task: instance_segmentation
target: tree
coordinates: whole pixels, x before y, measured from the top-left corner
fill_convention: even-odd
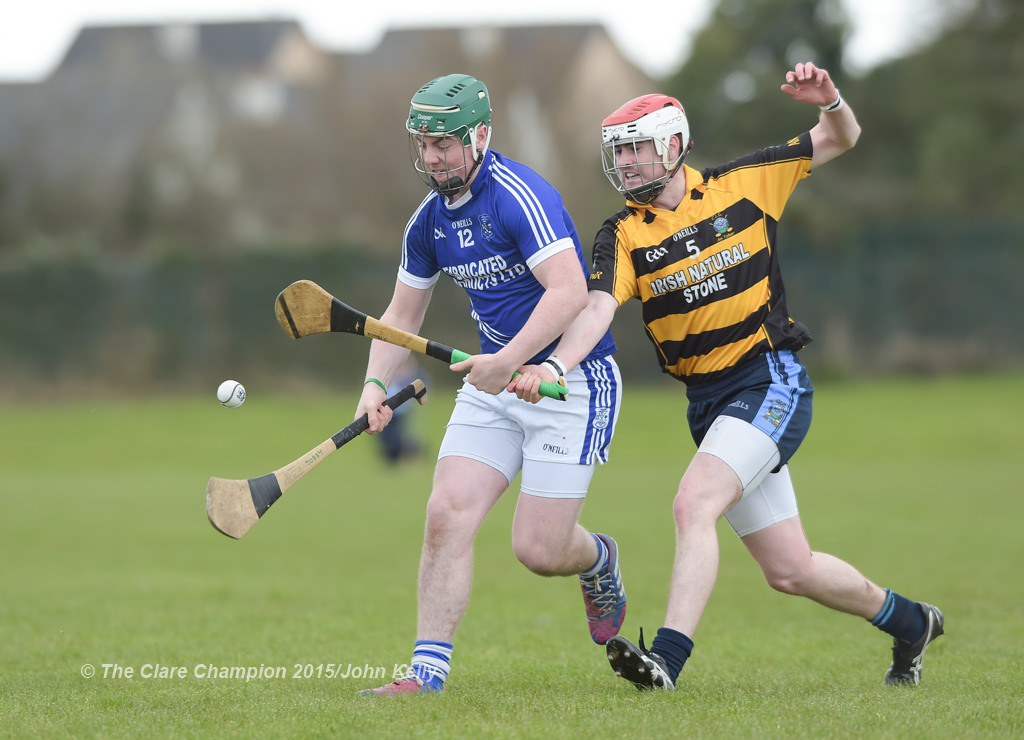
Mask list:
[[[811,61],[830,70],[840,70],[842,39],[849,26],[838,0],[721,0],[708,25],[696,38],[690,60],[666,84],[666,92],[679,98],[690,115],[692,132],[702,160],[718,162],[742,153],[784,141],[808,125],[806,112],[795,107],[779,90],[785,71],[798,61]]]
[[[939,216],[942,220],[995,218],[1019,221],[1024,209],[1024,174],[1019,165],[1024,158],[1024,97],[1018,91],[1024,75],[1024,49],[1019,42],[1024,34],[1024,7],[1014,0],[980,0],[958,25],[912,56],[878,67],[851,88],[865,133],[858,148],[860,186],[855,206],[865,217],[892,221]]]

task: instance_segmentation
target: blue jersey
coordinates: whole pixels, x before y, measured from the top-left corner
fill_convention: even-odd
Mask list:
[[[469,294],[472,317],[477,321],[481,353],[494,353],[504,347],[524,326],[545,290],[531,270],[550,256],[566,249],[574,249],[585,279],[590,276],[576,230],[557,190],[532,170],[493,151],[487,152],[469,192],[452,206],[438,193],[431,192],[412,216],[405,230],[399,279],[408,286],[425,290],[434,285],[443,271]],[[615,345],[608,331],[585,359],[601,358],[615,351]],[[526,363],[534,364],[550,355],[558,339]]]

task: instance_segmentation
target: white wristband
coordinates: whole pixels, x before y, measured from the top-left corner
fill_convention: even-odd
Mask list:
[[[554,369],[557,377],[565,377],[567,371],[564,365],[556,356],[552,355],[542,362],[541,364],[548,364]]]
[[[819,110],[829,113],[839,111],[843,106],[844,102],[837,88],[837,97],[835,101],[827,105],[819,106]]]

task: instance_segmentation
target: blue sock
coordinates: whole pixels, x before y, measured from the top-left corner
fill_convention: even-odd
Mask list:
[[[686,661],[691,655],[694,645],[693,641],[684,634],[666,627],[661,627],[658,632],[650,648],[651,652],[655,652],[664,659],[670,678],[675,682]]]
[[[597,574],[607,563],[609,555],[609,549],[605,542],[595,534],[591,533],[591,535],[597,543],[598,551],[598,557],[594,564],[588,569],[580,573],[580,575],[587,576],[592,576]]]
[[[433,690],[438,691],[442,689],[450,671],[450,662],[454,644],[444,642],[425,640],[416,640],[410,668],[418,677]]]
[[[924,635],[926,628],[925,618],[920,606],[916,603],[886,588],[886,599],[879,613],[871,620],[871,624],[897,639],[913,644]]]

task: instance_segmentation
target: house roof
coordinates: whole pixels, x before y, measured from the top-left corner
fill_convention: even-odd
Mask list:
[[[221,69],[241,69],[262,65],[271,55],[287,33],[305,34],[295,20],[261,20],[240,22],[212,22],[176,24],[90,26],[83,27],[69,49],[58,68],[57,72],[116,60],[122,50],[129,51],[134,62],[163,61],[167,59],[167,41],[175,31],[190,44],[192,56]]]

